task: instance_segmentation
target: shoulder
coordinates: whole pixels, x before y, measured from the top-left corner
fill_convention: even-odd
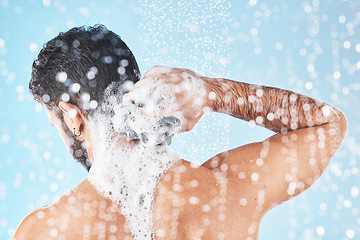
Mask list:
[[[64,199],[68,199],[66,195],[57,202],[46,207],[41,208],[33,212],[26,216],[17,229],[13,240],[38,240],[57,239],[61,238],[65,239],[69,239],[69,232],[73,237],[77,232],[73,232],[74,228],[77,229],[79,224],[81,224],[81,221],[77,221],[71,222],[71,213],[68,213],[67,206],[63,204]],[[75,237],[70,239],[76,239]]]
[[[70,224],[71,214],[68,212],[73,212],[77,209],[75,198],[76,194],[83,188],[84,183],[82,183],[76,187],[68,193],[64,195],[58,200],[52,204],[36,210],[31,213],[24,218],[17,229],[14,236],[13,240],[30,240],[34,239],[38,240],[42,239],[57,238],[61,235],[61,226],[66,227],[67,231],[68,230],[78,223],[77,222]]]
[[[200,165],[183,160],[181,160],[171,167],[161,179],[159,185],[163,187],[166,187],[168,191],[170,190],[179,193],[186,193],[190,189],[205,186],[203,187],[214,185],[216,185],[217,182],[215,177],[214,172]]]
[[[23,240],[41,239],[41,235],[42,237],[48,228],[47,223],[49,220],[48,214],[49,210],[48,207],[45,207],[34,211],[25,217],[20,224],[16,231],[13,239],[16,240],[20,240],[25,239]]]
[[[158,183],[157,192],[155,199],[155,208],[160,209],[163,214],[163,211],[169,211],[170,216],[174,206],[180,210],[180,212],[184,213],[188,210],[193,210],[202,209],[197,206],[205,204],[209,204],[209,202],[216,194],[220,192],[220,185],[221,179],[212,171],[204,167],[182,160],[174,165],[163,177]]]

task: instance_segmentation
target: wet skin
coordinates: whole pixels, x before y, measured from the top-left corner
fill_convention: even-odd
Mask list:
[[[262,218],[273,207],[303,192],[319,178],[340,145],[346,131],[346,120],[343,114],[336,109],[330,115],[325,111],[324,117],[319,115],[324,106],[299,95],[299,105],[293,106],[298,112],[297,128],[284,120],[285,116],[281,115],[278,119],[271,120],[264,118],[260,125],[278,132],[262,142],[251,143],[225,152],[213,157],[199,167],[184,160],[180,161],[167,171],[163,178],[159,181],[155,197],[154,210],[156,239],[257,239],[259,226]],[[84,180],[81,184],[65,195],[56,203],[32,213],[23,220],[15,235],[15,239],[131,239],[131,234],[124,217],[120,214],[120,207],[98,193],[88,181]],[[208,99],[207,105],[214,111],[223,112],[248,121],[262,115],[252,111],[253,107],[245,108],[230,106],[232,101],[224,101],[224,94],[221,88],[215,88],[217,83],[207,85],[207,92],[216,92],[218,99]],[[90,133],[86,126],[86,119],[80,118],[64,118],[69,128],[82,129],[84,141]],[[168,70],[153,68],[147,76],[147,81],[152,81],[151,76],[157,74],[155,79],[167,81]],[[185,132],[191,129],[202,116],[188,117],[186,125],[182,126]],[[278,99],[269,99],[288,92],[282,92],[272,95],[270,91],[277,91],[270,88],[268,96],[265,87],[262,95],[258,96],[276,103]],[[235,83],[225,81],[234,92],[239,92],[240,96],[245,86],[239,86]],[[308,109],[304,104],[310,104],[311,110],[307,110],[312,116],[310,122],[307,113],[302,113],[300,109]],[[191,116],[191,107],[183,106],[184,115]],[[50,112],[49,116],[54,125],[58,124]],[[181,69],[174,69],[172,73],[189,71]],[[91,156],[91,145],[87,145],[90,158]],[[139,144],[135,142],[130,143],[124,141],[120,144]],[[208,81],[216,81],[207,78],[203,78]],[[305,119],[310,126],[305,126]],[[249,95],[256,95],[250,91]],[[67,104],[63,108],[67,110]],[[272,105],[267,108],[272,109]]]

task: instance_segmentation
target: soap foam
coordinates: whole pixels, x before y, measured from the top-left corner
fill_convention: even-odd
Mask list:
[[[150,95],[149,90],[147,87],[146,89],[141,89],[141,92],[137,95],[143,96],[134,103],[129,102],[125,102],[114,107],[114,117],[113,124],[115,131],[126,136],[129,141],[135,139],[140,139],[143,144],[149,146],[164,144],[170,144],[172,138],[180,129],[182,116],[181,112],[175,112],[174,110],[177,105],[174,96],[171,96],[162,92]],[[154,84],[153,88],[161,89],[162,84]],[[164,105],[168,106],[165,109]]]
[[[109,96],[102,109],[89,118],[91,126],[91,133],[94,161],[88,175],[88,179],[98,191],[106,197],[119,204],[122,208],[122,213],[128,222],[133,235],[135,239],[154,239],[154,228],[153,205],[157,183],[163,175],[175,162],[179,161],[180,157],[171,151],[167,146],[180,127],[181,123],[179,119],[171,114],[172,107],[164,108],[165,105],[174,106],[174,98],[163,92],[159,95],[145,95],[148,99],[140,104],[136,103],[118,101],[119,97]],[[157,85],[157,89],[161,89],[162,85]],[[129,141],[123,140],[124,135]]]
[[[91,125],[91,133],[94,162],[89,172],[88,179],[100,193],[115,202],[120,204],[123,213],[129,224],[135,239],[154,239],[154,228],[153,205],[157,183],[162,176],[173,164],[181,159],[167,147],[171,142],[172,137],[179,133],[182,124],[185,120],[181,111],[181,107],[176,100],[176,94],[182,94],[186,104],[190,104],[196,115],[201,115],[206,93],[203,81],[196,76],[185,72],[180,74],[174,74],[174,79],[180,76],[182,81],[175,83],[164,83],[160,81],[155,81],[151,84],[136,88],[131,93],[137,97],[133,102],[122,102],[123,87],[115,84],[110,85],[105,92],[106,100],[100,106],[100,110],[89,118]]]
[[[176,161],[180,160],[180,157],[173,153],[164,145],[160,146],[146,147],[142,144],[137,144],[132,147],[121,148],[121,146],[117,146],[113,143],[112,146],[105,148],[101,151],[97,151],[94,155],[95,161],[89,172],[88,179],[101,194],[122,206],[122,213],[128,222],[133,235],[135,239],[154,239],[154,227],[153,206],[157,182],[163,175]]]
[[[154,81],[150,84],[135,88],[131,93],[135,102],[124,102],[121,104],[110,103],[115,113],[113,122],[114,130],[123,135],[129,140],[140,139],[144,145],[170,144],[172,137],[176,135],[181,129],[181,123],[186,124],[186,120],[183,115],[182,110],[182,106],[177,101],[176,95],[181,95],[182,100],[182,104],[190,105],[195,117],[197,117],[203,113],[204,104],[204,100],[207,93],[202,79],[197,75],[186,72],[178,73],[170,73],[172,68],[166,67],[157,67],[161,69],[161,73],[168,73],[168,76],[173,76],[175,83],[166,83],[162,82],[161,75],[156,75],[152,77]],[[181,77],[181,82],[175,82]]]

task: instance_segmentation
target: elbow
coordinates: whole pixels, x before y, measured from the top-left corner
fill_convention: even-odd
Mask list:
[[[338,144],[341,144],[346,134],[347,128],[347,120],[345,116],[340,110],[336,109],[335,110],[335,119],[329,123],[330,127],[330,134],[338,137]]]
[[[339,111],[338,115],[339,117],[339,121],[338,119],[339,123],[340,133],[342,137],[343,138],[344,138],[347,130],[347,120],[344,114],[340,111]]]

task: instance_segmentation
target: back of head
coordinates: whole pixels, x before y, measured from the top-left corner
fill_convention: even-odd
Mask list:
[[[58,105],[61,100],[75,105],[79,108],[83,115],[87,117],[95,112],[100,108],[102,101],[106,101],[104,94],[105,89],[111,84],[113,93],[121,95],[130,90],[131,86],[140,79],[140,72],[135,58],[130,50],[120,37],[102,25],[96,25],[93,27],[81,27],[73,28],[64,33],[60,33],[58,36],[46,43],[45,47],[39,52],[38,59],[34,61],[32,69],[32,77],[29,84],[30,91],[36,100],[43,104],[46,108],[56,113],[60,120],[63,120]],[[81,143],[76,140],[70,130],[63,126],[64,130],[70,137],[74,138],[73,149],[73,156],[88,169],[90,166],[85,149],[82,148]]]
[[[49,110],[56,110],[60,100],[68,102],[78,106],[85,116],[92,113],[104,98],[104,91],[109,84],[118,82],[120,91],[127,92],[126,85],[121,84],[129,81],[135,84],[140,78],[140,74],[138,66],[132,53],[125,43],[120,38],[120,37],[102,25],[97,25],[93,27],[85,27],[73,28],[64,33],[60,33],[58,36],[46,43],[45,47],[41,50],[36,61],[34,61],[32,71],[32,77],[29,86],[31,92],[35,99],[46,106]]]

